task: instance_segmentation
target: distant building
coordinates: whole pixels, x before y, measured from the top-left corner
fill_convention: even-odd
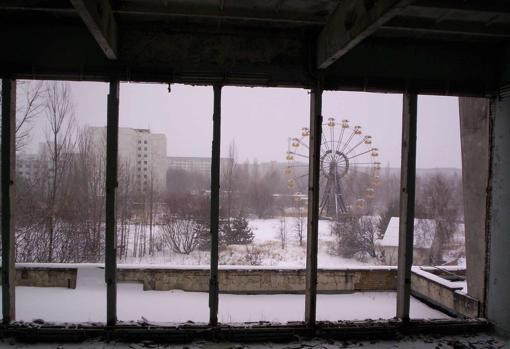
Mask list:
[[[136,185],[141,192],[145,192],[150,188],[151,182],[155,190],[162,190],[166,189],[166,172],[167,168],[166,153],[166,136],[163,134],[157,134],[151,133],[149,129],[137,129],[120,127],[118,135],[118,145],[119,165],[126,166],[134,170],[135,174]],[[95,143],[105,149],[106,139],[106,127],[89,127]]]
[[[211,158],[207,157],[167,157],[168,170],[181,170],[200,174],[209,177],[211,173]],[[228,165],[232,160],[231,158],[221,158],[220,163],[220,167],[222,168]]]
[[[430,265],[430,259],[436,233],[436,223],[434,219],[414,219],[414,226],[413,253],[413,265]],[[392,217],[385,231],[383,239],[377,242],[378,247],[384,257],[384,260],[387,265],[397,265],[398,261],[399,227],[399,217]],[[452,232],[452,244],[458,246],[464,246],[464,224],[457,224],[456,232]]]
[[[433,242],[435,235],[435,221],[431,219],[414,219],[414,226],[413,257],[413,265],[430,265],[429,261]],[[383,253],[385,262],[388,265],[397,265],[398,261],[399,228],[399,217],[392,217],[387,227],[383,239],[378,243]]]
[[[34,180],[40,177],[40,176],[48,174],[49,170],[51,166],[50,162],[41,154],[35,154],[18,153],[16,156],[16,176],[23,179]]]

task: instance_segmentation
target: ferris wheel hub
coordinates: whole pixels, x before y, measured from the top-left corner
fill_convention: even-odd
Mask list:
[[[320,159],[321,165],[321,170],[324,176],[328,178],[335,179],[340,179],[348,173],[349,169],[349,160],[346,154],[340,151],[326,150]]]

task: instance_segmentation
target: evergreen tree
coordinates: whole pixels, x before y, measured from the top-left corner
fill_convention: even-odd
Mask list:
[[[246,245],[252,243],[254,239],[254,234],[249,226],[248,220],[241,214],[229,221],[224,222],[220,228],[221,240],[224,244],[228,245],[237,244]]]

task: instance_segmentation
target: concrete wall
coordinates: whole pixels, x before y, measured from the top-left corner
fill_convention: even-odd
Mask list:
[[[219,280],[220,292],[245,294],[254,293],[264,294],[279,293],[304,293],[305,285],[305,269],[219,269]],[[143,290],[171,290],[176,289],[193,292],[208,292],[209,284],[209,271],[205,269],[137,268],[119,266],[117,276],[118,282],[130,282],[143,283]],[[373,269],[369,268],[329,270],[318,270],[318,291],[325,293],[337,293],[363,291],[388,291],[396,289],[396,268],[387,267]],[[16,282],[18,286],[76,288],[78,266],[62,267],[38,265],[34,266],[21,265],[16,268]],[[103,266],[98,264],[98,268]]]
[[[77,268],[70,268],[38,267],[16,266],[16,286],[55,287],[76,288],[77,272]]]
[[[484,98],[459,98],[460,125],[461,135],[463,187],[465,231],[467,278],[468,294],[482,302],[485,298],[485,284],[487,236],[486,229],[487,193],[489,167],[489,100]]]
[[[305,288],[305,270],[251,269],[224,269],[219,271],[219,284],[220,292],[231,293],[303,293]],[[362,291],[384,291],[396,289],[396,268],[378,268],[376,269],[318,270],[318,291],[326,293],[336,293]],[[118,274],[118,282],[142,282],[145,290],[164,290],[179,289],[187,291],[208,292],[209,271],[200,269],[124,269],[120,268]]]
[[[463,287],[454,285],[444,279],[438,280],[433,274],[422,270],[420,273],[413,271],[411,277],[411,289],[413,296],[421,299],[428,303],[430,303],[448,313],[457,316],[472,318],[480,316],[480,312],[479,302],[474,298],[460,292]]]
[[[220,269],[219,276],[220,292],[239,294],[260,294],[303,293],[305,288],[305,269],[239,269]],[[420,268],[419,273],[412,271],[412,291],[414,295],[454,315],[469,317],[479,317],[479,305],[477,300],[459,292],[463,288],[433,274],[438,272],[435,268],[419,267],[412,268]],[[351,269],[323,270],[318,270],[318,292],[323,293],[347,293],[365,291],[396,291],[397,268],[376,267]],[[203,269],[137,268],[120,266],[118,270],[118,281],[142,283],[144,290],[156,290],[163,291],[176,289],[193,292],[207,292],[209,287],[209,270]],[[18,286],[53,287],[75,288],[78,271],[77,265],[67,267],[53,266],[31,266],[21,265],[16,268],[16,282]],[[456,275],[463,271],[455,270]]]
[[[490,245],[487,305],[486,313],[488,318],[503,335],[510,336],[510,155],[510,98],[506,98],[495,101],[495,109],[494,124],[492,128],[492,138],[493,142],[492,157],[491,198],[490,221]]]

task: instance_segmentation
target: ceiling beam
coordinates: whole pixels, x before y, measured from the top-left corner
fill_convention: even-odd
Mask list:
[[[224,7],[224,8],[208,6],[185,6],[172,4],[167,6],[151,4],[150,5],[125,2],[120,2],[113,7],[113,12],[125,15],[172,17],[185,17],[204,18],[221,19],[246,20],[263,22],[290,23],[310,25],[324,25],[326,21],[325,16],[320,16],[313,14],[306,14],[295,12],[259,10],[250,8],[242,9],[244,8]]]
[[[509,38],[510,38],[510,26],[503,26],[487,25],[483,23],[452,21],[446,21],[437,23],[432,21],[425,23],[422,21],[414,21],[404,18],[400,21],[398,17],[396,19],[387,23],[381,27],[381,29],[399,32],[425,34],[442,34],[475,37]]]
[[[226,85],[247,86],[271,86],[309,88],[315,76],[310,74],[311,57],[308,53],[315,42],[298,31],[250,33],[250,45],[246,46],[246,39],[229,33],[174,31],[164,30],[165,26],[123,26],[123,35],[119,36],[119,60],[108,60],[83,24],[69,21],[44,23],[0,22],[0,42],[10,49],[0,54],[0,76],[13,76],[20,79],[59,79],[108,81],[113,75],[124,81],[201,84],[222,83]],[[333,66],[327,69],[323,75],[325,89],[402,93],[411,89],[422,94],[441,94],[471,96],[489,96],[496,90],[500,80],[510,82],[510,69],[502,70],[502,63],[510,60],[510,46],[505,56],[501,43],[494,44],[462,41],[452,42],[418,39],[405,40],[377,38],[372,36],[358,45]]]
[[[23,0],[2,0],[0,4],[0,10],[22,11],[35,12],[75,12],[68,0],[58,0],[42,2],[43,1]]]
[[[317,65],[319,69],[324,69],[328,67],[354,47],[377,30],[381,26],[402,11],[413,0],[355,0],[353,1],[344,1],[340,3],[330,17],[327,23],[322,31],[319,35],[317,46]]]
[[[72,4],[97,42],[107,58],[114,60],[118,58],[117,51],[117,25],[113,15],[109,1],[97,0],[71,0]]]
[[[415,8],[432,8],[445,10],[449,10],[471,12],[488,13],[497,14],[510,13],[510,3],[506,1],[494,0],[473,0],[469,1],[449,0],[416,0],[411,6]]]

